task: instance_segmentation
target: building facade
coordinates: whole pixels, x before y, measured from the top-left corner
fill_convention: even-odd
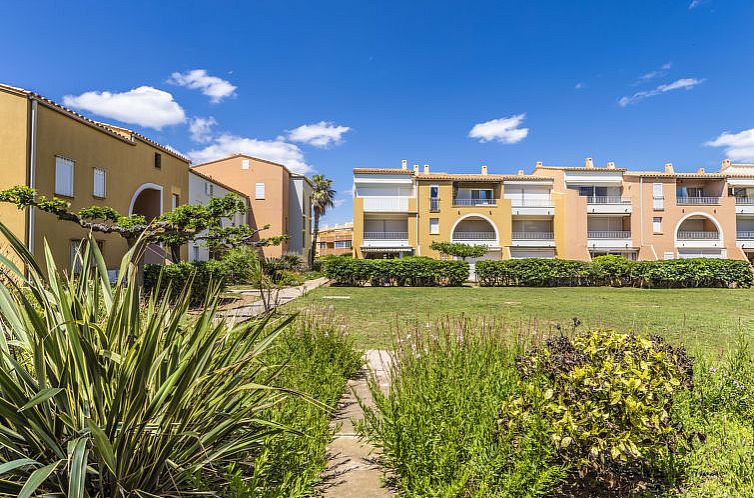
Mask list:
[[[606,167],[595,167],[590,157],[583,166],[546,166],[538,162],[532,174],[501,175],[489,174],[485,165],[478,174],[432,173],[429,166],[408,168],[405,160],[400,169],[354,168],[354,221],[353,236],[354,256],[362,258],[402,257],[406,255],[441,256],[430,248],[433,241],[447,241],[486,245],[490,251],[481,260],[535,257],[587,260],[599,255],[620,254],[631,259],[648,260],[705,257],[754,260],[754,165],[723,162],[719,171],[707,172],[701,169],[693,173],[675,172],[670,163],[661,171],[629,171],[608,163]]]
[[[352,244],[353,236],[353,223],[347,223],[320,228],[318,235],[317,248],[317,256],[337,256],[353,254]]]
[[[246,204],[246,213],[237,213],[231,218],[222,219],[221,223],[223,227],[234,226],[247,225],[250,214],[250,203],[248,197],[242,193],[234,189],[196,171],[192,169],[189,172],[189,204],[197,204],[206,205],[214,198],[221,198],[231,194],[238,196]],[[188,253],[188,259],[191,261],[207,261],[210,257],[210,250],[199,240],[189,242]]]
[[[229,157],[193,166],[192,170],[226,185],[248,197],[251,207],[248,222],[253,227],[270,226],[258,234],[263,238],[288,234],[289,240],[277,246],[263,247],[264,257],[278,257],[285,253],[296,253],[304,257],[308,256],[311,246],[311,182],[305,177],[291,173],[284,165],[246,155],[238,154]]]
[[[91,120],[33,92],[0,84],[0,161],[3,173],[0,177],[0,189],[23,185],[35,188],[40,195],[65,199],[74,211],[94,205],[110,206],[124,215],[139,214],[151,219],[187,201],[189,161],[177,153],[127,129]],[[44,243],[46,239],[60,270],[71,271],[78,242],[87,236],[87,231],[72,222],[60,222],[56,216],[33,209],[20,211],[10,204],[0,204],[0,218],[27,246],[38,260],[43,260]],[[127,242],[118,235],[94,233],[109,269],[116,270],[127,249]],[[159,246],[151,246],[145,256],[146,262],[164,262],[165,254]]]

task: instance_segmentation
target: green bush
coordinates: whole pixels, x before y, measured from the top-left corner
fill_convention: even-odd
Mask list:
[[[369,384],[376,408],[365,408],[365,420],[357,429],[379,448],[382,462],[395,477],[401,497],[518,497],[548,496],[564,476],[565,468],[549,463],[555,454],[543,425],[532,421],[524,433],[498,432],[496,422],[501,404],[510,396],[518,395],[520,389],[514,363],[516,355],[521,352],[515,334],[498,324],[465,320],[443,320],[399,336],[390,370],[391,384],[387,395],[374,380]]]
[[[229,285],[234,285],[255,284],[255,275],[254,266],[258,260],[257,249],[246,246],[242,246],[230,250],[222,256],[221,261],[224,270],[225,282]]]
[[[373,260],[336,257],[327,260],[324,269],[325,275],[338,285],[359,286],[370,284],[374,286],[459,286],[468,279],[469,271],[469,264],[464,261],[443,261],[425,257],[408,257],[400,259]]]
[[[751,266],[746,261],[704,258],[651,261],[632,261],[620,256],[602,256],[596,258],[591,262],[539,258],[500,260],[484,260],[476,263],[476,273],[482,286],[597,286],[601,285],[666,288],[693,287],[750,287],[754,282]]]
[[[597,488],[636,491],[661,481],[655,476],[664,460],[681,452],[683,443],[677,420],[671,418],[674,395],[693,386],[692,362],[684,349],[671,347],[658,337],[646,338],[604,330],[575,335],[572,339],[560,336],[516,359],[517,368],[521,376],[520,387],[522,394],[512,397],[502,405],[501,424],[506,431],[525,426],[526,417],[533,414],[546,420],[551,440],[557,451],[558,461],[573,468],[581,477],[571,484],[583,494]],[[591,482],[587,488],[582,487],[583,482]]]
[[[292,271],[286,270],[279,270],[276,274],[273,280],[274,283],[282,287],[299,286],[305,282],[305,278],[301,275]]]
[[[210,290],[215,286],[220,286],[221,291],[225,289],[227,268],[221,261],[213,260],[204,261],[184,262],[166,265],[146,265],[144,271],[144,289],[145,295],[150,295],[156,292],[159,297],[164,297],[169,290],[168,298],[172,303],[180,298],[186,286],[191,282],[190,305],[195,306],[201,305],[205,300]]]

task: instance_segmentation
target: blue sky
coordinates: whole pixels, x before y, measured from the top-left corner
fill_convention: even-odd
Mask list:
[[[563,1],[402,1],[270,2],[131,2],[107,5],[102,2],[6,2],[0,22],[0,37],[6,47],[0,60],[0,82],[32,89],[96,119],[124,124],[199,161],[229,152],[243,151],[287,163],[299,171],[322,173],[335,180],[339,206],[324,219],[325,224],[351,220],[351,169],[355,167],[399,167],[401,159],[430,166],[435,171],[476,172],[483,163],[497,174],[532,169],[536,160],[551,164],[580,164],[591,155],[600,166],[609,161],[631,169],[658,169],[670,161],[680,170],[717,167],[723,158],[754,162],[754,2],[742,0]]]

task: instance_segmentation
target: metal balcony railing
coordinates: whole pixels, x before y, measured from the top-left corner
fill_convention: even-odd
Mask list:
[[[736,204],[739,205],[754,205],[754,197],[736,197]]]
[[[678,240],[714,240],[719,239],[719,233],[716,231],[679,231],[677,237]]]
[[[408,240],[408,232],[364,232],[364,240]]]
[[[620,196],[587,196],[587,204],[630,204],[631,200],[628,198],[624,198]]]
[[[588,239],[631,239],[631,231],[588,231]]]
[[[702,196],[700,197],[677,197],[676,202],[679,205],[712,205],[720,203],[720,197]]]
[[[553,232],[543,232],[517,231],[513,231],[512,234],[512,239],[517,240],[553,240],[554,236]]]
[[[553,204],[551,199],[511,199],[512,207],[537,207],[552,208]]]
[[[754,240],[754,231],[738,231],[737,234],[737,240]]]
[[[430,198],[430,211],[435,212],[439,211],[440,198]]]
[[[453,198],[453,206],[485,206],[496,205],[496,199],[473,199],[457,198]]]
[[[453,233],[453,240],[465,240],[476,241],[481,240],[488,241],[492,241],[496,240],[495,232],[473,232],[457,231]]]

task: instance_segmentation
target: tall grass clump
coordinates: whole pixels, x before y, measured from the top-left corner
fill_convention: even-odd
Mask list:
[[[261,415],[285,398],[285,391],[272,388],[283,367],[263,361],[263,355],[292,319],[255,321],[231,326],[216,318],[218,292],[209,292],[200,313],[189,317],[191,281],[174,301],[141,300],[137,283],[136,246],[124,257],[115,286],[111,286],[105,264],[93,237],[82,247],[78,276],[60,275],[47,245],[44,272],[21,242],[1,223],[0,228],[27,272],[2,257],[0,265],[15,276],[0,292],[0,493],[25,497],[44,494],[69,497],[182,496],[193,491],[198,478],[214,491],[225,488],[228,467],[261,451],[266,440],[284,428]]]
[[[390,372],[391,386],[385,394],[373,380],[370,387],[376,408],[365,407],[365,418],[359,429],[381,450],[383,462],[394,475],[396,487],[407,496],[422,497],[430,496],[469,497],[543,496],[552,491],[565,474],[565,469],[548,463],[555,451],[548,443],[543,421],[535,416],[531,417],[524,432],[499,430],[497,421],[502,403],[510,397],[517,395],[520,388],[514,363],[517,354],[522,352],[520,340],[499,322],[475,322],[461,319],[440,321],[404,334],[400,337]]]

